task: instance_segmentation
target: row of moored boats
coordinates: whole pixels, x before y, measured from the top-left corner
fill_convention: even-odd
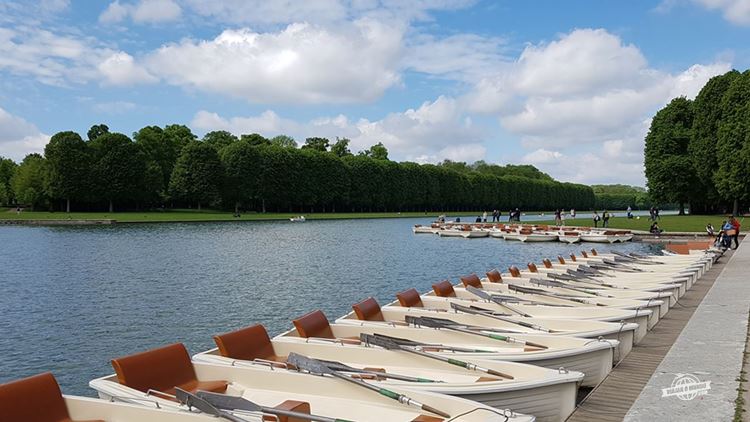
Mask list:
[[[99,394],[99,399],[62,395],[53,375],[46,373],[0,386],[0,411],[4,420],[63,421],[171,422],[250,421],[496,421],[563,421],[574,411],[579,387],[596,387],[648,332],[712,265],[719,255],[708,250],[679,255],[600,254],[594,252],[513,268],[463,276],[457,285],[447,280],[434,284],[431,291],[421,294],[414,288],[397,293],[394,301],[381,306],[372,296],[352,306],[352,312],[331,322],[319,309],[297,318],[290,329],[272,339],[261,324],[214,336],[215,348],[192,355],[181,342],[112,360],[113,374],[92,380],[89,385]]]
[[[459,223],[449,222],[447,223],[433,223],[429,225],[414,225],[412,229],[414,233],[435,234],[444,237],[482,238],[487,237],[499,238],[524,242],[543,242],[558,241],[571,244],[579,242],[612,243],[631,241],[634,235],[629,231],[578,227],[561,227],[545,225],[498,224],[476,223]]]

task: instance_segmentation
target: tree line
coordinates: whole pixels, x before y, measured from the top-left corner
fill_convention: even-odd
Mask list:
[[[655,114],[645,141],[645,169],[649,193],[656,200],[679,203],[681,214],[688,205],[692,213],[726,212],[731,209],[735,216],[750,197],[750,70],[741,73],[733,70],[724,74],[711,78],[692,101],[683,97],[676,98]]]
[[[201,140],[184,125],[146,126],[131,136],[110,132],[106,125],[100,124],[89,129],[86,140],[76,132],[66,131],[54,134],[41,154],[29,154],[19,165],[8,159],[0,159],[0,203],[25,205],[34,208],[66,211],[121,210],[210,206],[216,208],[265,212],[433,211],[454,211],[484,209],[550,209],[559,207],[589,209],[596,203],[592,189],[584,185],[558,182],[532,166],[502,166],[479,162],[470,165],[448,161],[436,165],[390,161],[386,147],[379,143],[355,154],[349,150],[349,139],[307,138],[299,148],[294,139],[284,135],[268,138],[255,134],[237,136],[225,131],[208,132]]]

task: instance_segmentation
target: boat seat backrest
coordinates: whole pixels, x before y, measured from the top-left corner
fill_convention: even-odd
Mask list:
[[[380,307],[376,300],[372,297],[370,297],[358,303],[353,305],[352,308],[356,315],[359,320],[368,321],[384,321],[385,319],[383,315]]]
[[[519,269],[515,266],[510,266],[509,269],[509,271],[512,277],[521,277],[521,274]]]
[[[412,289],[397,293],[396,296],[399,302],[402,307],[424,307],[421,297],[416,289],[412,288]]]
[[[548,258],[544,258],[542,261],[545,267],[548,268],[552,268],[552,264],[550,260]]]
[[[266,330],[262,325],[258,324],[228,333],[214,336],[214,340],[222,356],[234,359],[251,361],[255,359],[276,360],[275,350]]]
[[[588,253],[585,251],[581,251],[581,254],[583,258],[588,258]]]
[[[502,283],[502,276],[500,272],[496,269],[494,269],[486,273],[487,279],[488,277],[489,282],[494,283]]]
[[[566,236],[574,236],[579,235],[579,233],[575,231],[565,231],[562,233]]]
[[[274,409],[297,412],[300,413],[311,414],[311,409],[310,404],[307,402],[292,400],[287,400],[274,407]],[[308,419],[302,419],[293,417],[278,415],[263,415],[263,421],[293,422],[308,422]]]
[[[572,253],[571,252],[570,257],[573,262],[576,262],[577,260],[576,256],[574,256],[576,255]]]
[[[25,422],[72,422],[69,415],[68,410],[56,379],[50,372],[37,375],[0,385],[0,419],[4,421]]]
[[[529,235],[533,233],[534,232],[530,229],[521,229],[519,232],[519,234],[524,235]]]
[[[467,287],[471,286],[477,288],[482,288],[482,284],[480,278],[475,274],[470,274],[470,275],[462,277],[460,279],[465,287]]]
[[[335,338],[328,320],[324,313],[320,310],[316,310],[302,316],[294,320],[293,323],[300,337],[307,338],[315,337],[320,338]]]
[[[118,383],[146,393],[150,389],[164,392],[172,388],[196,380],[196,375],[189,355],[184,345],[179,343],[115,359],[111,361],[117,375]]]
[[[566,263],[565,259],[560,255],[558,255],[557,260],[558,258],[558,262],[562,265],[565,265]]]
[[[533,262],[529,262],[527,265],[528,268],[530,272],[534,273],[538,272],[538,268],[537,267]]]
[[[441,297],[455,297],[456,295],[455,291],[452,284],[448,280],[444,280],[432,285],[433,290],[436,296]]]
[[[598,252],[596,251],[597,250],[592,248],[591,251],[592,256],[598,256]]]

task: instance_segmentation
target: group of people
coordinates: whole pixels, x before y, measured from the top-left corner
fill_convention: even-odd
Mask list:
[[[706,225],[706,230],[709,236],[713,236],[716,235],[715,241],[715,245],[724,249],[730,249],[733,242],[735,250],[739,245],[739,237],[741,224],[735,216],[733,216],[722,222],[721,229],[717,235],[714,228],[710,223]]]
[[[606,210],[604,210],[601,216],[599,215],[598,211],[594,211],[592,218],[594,227],[597,228],[600,221],[602,221],[602,227],[609,227],[609,221],[612,215]]]
[[[649,215],[650,220],[655,222],[656,221],[660,219],[659,211],[660,213],[660,211],[658,207],[656,207],[652,206],[649,210]]]

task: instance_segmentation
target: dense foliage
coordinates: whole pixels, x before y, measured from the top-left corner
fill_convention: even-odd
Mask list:
[[[389,161],[387,149],[381,142],[355,154],[349,149],[350,139],[342,138],[332,142],[325,138],[309,137],[299,149],[294,139],[284,135],[268,139],[256,133],[238,137],[226,131],[209,132],[200,141],[185,125],[147,126],[134,133],[132,139],[123,134],[109,132],[107,125],[95,125],[88,132],[88,142],[73,132],[61,132],[53,136],[43,155],[30,154],[16,170],[16,164],[9,160],[0,160],[0,202],[13,203],[64,210],[134,209],[160,207],[196,207],[209,206],[235,210],[309,212],[463,210],[520,208],[529,210],[559,208],[591,209],[596,203],[592,189],[583,185],[557,182],[531,165],[499,166],[480,161],[472,164],[447,161],[436,165]]]
[[[619,184],[611,185],[591,185],[596,198],[596,204],[595,208],[605,210],[622,210],[628,207],[635,209],[647,209],[653,205],[657,205],[664,208],[670,204],[657,204],[653,203],[645,188]]]
[[[689,204],[692,212],[714,212],[732,209],[735,214],[740,210],[740,205],[750,199],[750,70],[743,73],[732,71],[713,78],[704,86],[694,101],[683,98],[676,98],[656,114],[652,121],[645,145],[645,167],[649,193],[655,200]]]

